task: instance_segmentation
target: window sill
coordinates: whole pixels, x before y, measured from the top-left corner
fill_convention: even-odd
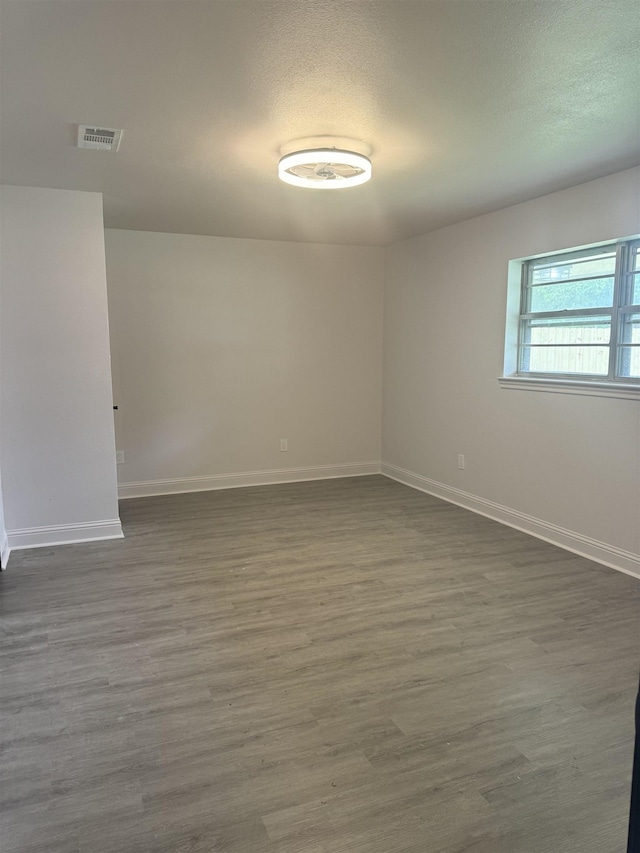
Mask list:
[[[553,379],[517,376],[504,376],[498,378],[500,387],[508,389],[583,395],[589,396],[614,398],[640,401],[640,384],[628,384],[597,381],[565,379]]]

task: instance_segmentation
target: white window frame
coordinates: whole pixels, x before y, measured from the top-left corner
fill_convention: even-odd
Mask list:
[[[635,251],[640,252],[640,239],[634,237],[519,259],[509,263],[509,283],[505,345],[504,374],[498,379],[501,387],[506,388],[611,397],[640,400],[640,378],[620,376],[620,364],[624,315],[640,313],[640,304],[631,304],[634,277],[640,270],[632,270],[631,260]],[[609,346],[608,375],[543,373],[521,370],[521,357],[523,342],[523,332],[527,320],[533,317],[572,316],[602,316],[611,314],[611,332]],[[587,253],[595,248],[616,250],[613,308],[577,309],[573,311],[529,312],[527,302],[529,290],[528,276],[531,261],[571,259]]]

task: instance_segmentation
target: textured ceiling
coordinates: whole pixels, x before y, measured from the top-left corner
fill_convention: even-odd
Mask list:
[[[389,0],[383,2],[352,0],[216,0],[209,2],[162,0],[43,0],[2,3],[1,175],[3,183],[102,191],[107,227],[320,242],[384,244],[635,165],[640,161],[640,17],[636,0]],[[375,177],[367,186],[328,193],[283,185],[275,175],[281,147],[294,140],[318,135],[352,136],[370,148]],[[118,154],[76,149],[78,122],[126,129]]]

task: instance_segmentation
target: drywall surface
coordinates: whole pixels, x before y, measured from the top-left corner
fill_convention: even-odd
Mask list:
[[[390,246],[386,258],[384,352],[383,462],[628,552],[640,554],[640,403],[626,400],[504,389],[497,384],[503,365],[508,260],[636,234],[640,231],[639,201],[640,173],[636,168]],[[466,469],[458,470],[457,456],[464,453]]]
[[[112,536],[119,525],[117,504],[102,207],[101,194],[8,186],[2,188],[2,290],[1,343],[2,431],[1,464],[5,517],[10,544],[14,533],[20,546],[78,538],[96,538],[97,526],[110,521]]]
[[[183,490],[199,487],[193,478],[380,461],[383,271],[382,248],[303,244],[115,230],[105,231],[116,415],[117,444],[125,459],[118,472],[121,484],[178,479]],[[288,440],[288,451],[280,452],[280,439]]]
[[[0,483],[0,564],[2,568],[6,568],[10,551],[9,547],[4,514],[4,506],[1,480]]]
[[[4,507],[1,480],[1,472],[0,475],[0,567],[6,568],[10,551],[8,543],[4,513]],[[2,237],[0,228],[0,316],[1,314],[1,263]],[[0,409],[2,404],[1,383],[1,367],[0,370]],[[0,433],[0,446],[2,440],[1,431]]]

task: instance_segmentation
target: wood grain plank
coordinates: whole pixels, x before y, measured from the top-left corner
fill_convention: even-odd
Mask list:
[[[3,853],[522,853],[617,853],[624,849],[631,765],[640,593],[638,581],[381,477],[368,477],[129,500],[120,506],[126,540],[15,552],[0,579],[0,827]]]

